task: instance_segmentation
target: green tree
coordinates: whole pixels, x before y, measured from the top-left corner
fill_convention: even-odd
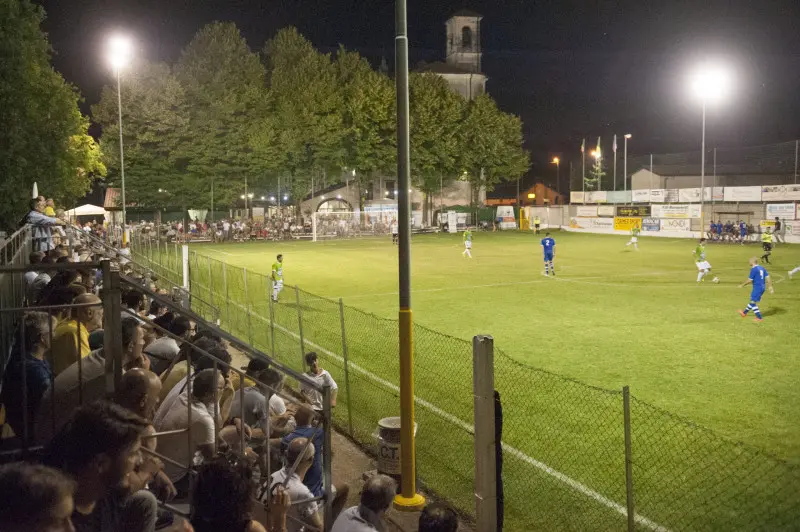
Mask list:
[[[477,193],[482,188],[491,191],[498,182],[516,179],[529,169],[529,156],[522,146],[522,133],[521,120],[516,116],[502,112],[488,94],[481,94],[467,105],[465,117],[461,124],[460,138],[461,142],[460,163],[464,173],[463,177],[471,184],[473,191],[473,202],[477,201]]]
[[[264,55],[267,71],[267,85],[270,91],[271,111],[267,128],[270,132],[268,138],[276,141],[284,158],[276,169],[291,190],[292,201],[298,205],[304,195],[310,192],[312,178],[320,178],[327,173],[340,174],[344,165],[342,110],[342,94],[337,85],[337,74],[329,54],[321,54],[293,27],[280,30],[265,46]],[[260,144],[257,150],[262,150],[266,147]]]
[[[104,167],[97,163],[98,148],[87,134],[88,123],[78,110],[79,94],[50,65],[50,47],[40,25],[44,17],[44,11],[27,0],[0,0],[0,48],[2,55],[0,62],[0,181],[0,193],[4,200],[0,206],[0,225],[11,228],[27,210],[33,183],[37,181],[40,192],[68,206],[89,190],[93,179],[103,174]]]
[[[263,111],[265,97],[265,71],[257,54],[251,51],[235,25],[231,23],[213,23],[202,28],[184,50],[174,72],[184,90],[187,102],[188,118],[186,129],[186,142],[181,143],[180,158],[185,162],[186,178],[203,197],[199,198],[182,189],[184,206],[209,206],[212,181],[215,189],[215,203],[230,204],[243,192],[246,177],[251,188],[264,185],[267,178],[265,169],[275,162],[263,159],[267,152],[254,149],[253,142],[260,130],[254,125],[258,118],[254,113]]]
[[[409,79],[410,101],[410,114],[411,170],[412,184],[423,192],[425,199],[423,207],[423,220],[427,222],[430,218],[431,198],[439,191],[441,186],[446,186],[459,176],[458,165],[461,148],[460,131],[465,103],[464,99],[452,90],[446,81],[436,74],[426,73],[422,74],[411,74]]]
[[[123,135],[126,177],[126,203],[144,207],[160,207],[172,205],[176,196],[192,203],[205,199],[204,190],[198,179],[186,173],[186,160],[180,157],[184,144],[191,141],[187,132],[188,114],[184,91],[167,64],[141,62],[124,73],[122,80]],[[111,169],[110,184],[120,187],[119,142],[119,121],[116,83],[103,88],[99,103],[92,107],[93,118],[102,128],[103,161]]]

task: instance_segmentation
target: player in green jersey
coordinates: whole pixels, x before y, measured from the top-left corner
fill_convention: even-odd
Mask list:
[[[634,249],[638,250],[638,237],[640,232],[640,228],[638,226],[634,226],[631,230],[631,238],[627,244],[626,243],[626,247],[632,245],[634,246]]]
[[[693,253],[695,256],[695,260],[698,271],[697,282],[698,284],[703,281],[705,276],[710,272],[712,268],[710,264],[706,259],[705,244],[705,239],[701,238]],[[714,277],[711,281],[715,283],[719,282],[719,277]]]
[[[283,258],[282,254],[278,254],[276,262],[272,266],[271,277],[273,284],[273,293],[272,298],[274,302],[278,302],[278,294],[282,291],[283,287],[283,267],[282,262]]]
[[[469,256],[467,257],[472,258],[471,254],[472,240],[472,232],[468,229],[466,229],[463,234],[463,238],[465,249],[462,255]]]

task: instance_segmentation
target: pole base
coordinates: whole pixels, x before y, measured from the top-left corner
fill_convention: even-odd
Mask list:
[[[401,494],[397,494],[394,499],[394,508],[399,511],[404,512],[414,512],[421,511],[424,507],[426,502],[424,497],[420,494],[416,494],[410,498],[406,498]]]

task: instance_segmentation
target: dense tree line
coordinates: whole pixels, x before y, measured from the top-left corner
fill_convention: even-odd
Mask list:
[[[213,185],[216,205],[229,206],[243,193],[245,178],[251,191],[277,190],[277,179],[281,179],[281,189],[297,202],[311,191],[312,183],[337,183],[345,173],[363,189],[371,180],[395,175],[395,92],[393,79],[373,69],[359,54],[341,48],[333,54],[321,53],[293,27],[281,30],[258,52],[251,50],[233,23],[215,23],[202,28],[190,42],[175,65],[138,63],[124,75],[122,92],[127,198],[141,206],[209,207]],[[467,103],[438,75],[413,73],[410,78],[411,106],[412,180],[428,196],[457,178],[490,189],[501,180],[516,178],[528,169],[528,154],[523,151],[520,119],[500,111],[487,94]],[[101,137],[104,159],[112,179],[119,173],[116,87],[108,86],[93,109],[93,117],[107,133]]]
[[[76,89],[65,81],[50,65],[51,48],[40,26],[45,13],[28,0],[0,0],[0,125],[0,198],[0,227],[12,229],[27,210],[33,183],[37,182],[40,192],[54,198],[62,205],[68,205],[88,192],[95,178],[105,174],[99,147],[88,133],[89,120],[80,113],[78,106],[80,96]]]

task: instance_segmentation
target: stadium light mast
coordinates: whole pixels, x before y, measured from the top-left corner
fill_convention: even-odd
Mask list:
[[[560,196],[560,158],[555,156],[552,160],[552,164],[555,164],[557,168],[557,192]]]
[[[119,130],[120,171],[121,183],[122,218],[123,242],[127,240],[125,229],[126,221],[126,195],[124,165],[123,130],[122,119],[121,86],[121,78],[120,71],[130,63],[133,51],[133,45],[131,40],[127,37],[120,35],[115,35],[110,38],[108,42],[108,59],[113,69],[116,76],[117,83]]]
[[[627,192],[627,144],[629,139],[632,138],[632,134],[629,133],[624,135],[624,154],[623,171],[624,191]]]
[[[395,66],[397,121],[397,169],[398,183],[397,188],[399,243],[398,249],[399,267],[399,328],[401,443],[401,492],[394,499],[395,508],[402,511],[417,511],[422,509],[425,503],[424,497],[416,492],[414,398],[413,326],[410,292],[410,148],[409,115],[407,11],[406,0],[395,0]]]
[[[702,107],[701,165],[701,193],[700,197],[701,209],[701,234],[705,227],[704,222],[704,208],[705,188],[704,184],[705,172],[705,148],[706,126],[706,109],[709,104],[717,104],[725,98],[730,90],[731,84],[731,73],[725,65],[705,62],[695,68],[690,77],[690,88],[696,98],[700,100]]]

